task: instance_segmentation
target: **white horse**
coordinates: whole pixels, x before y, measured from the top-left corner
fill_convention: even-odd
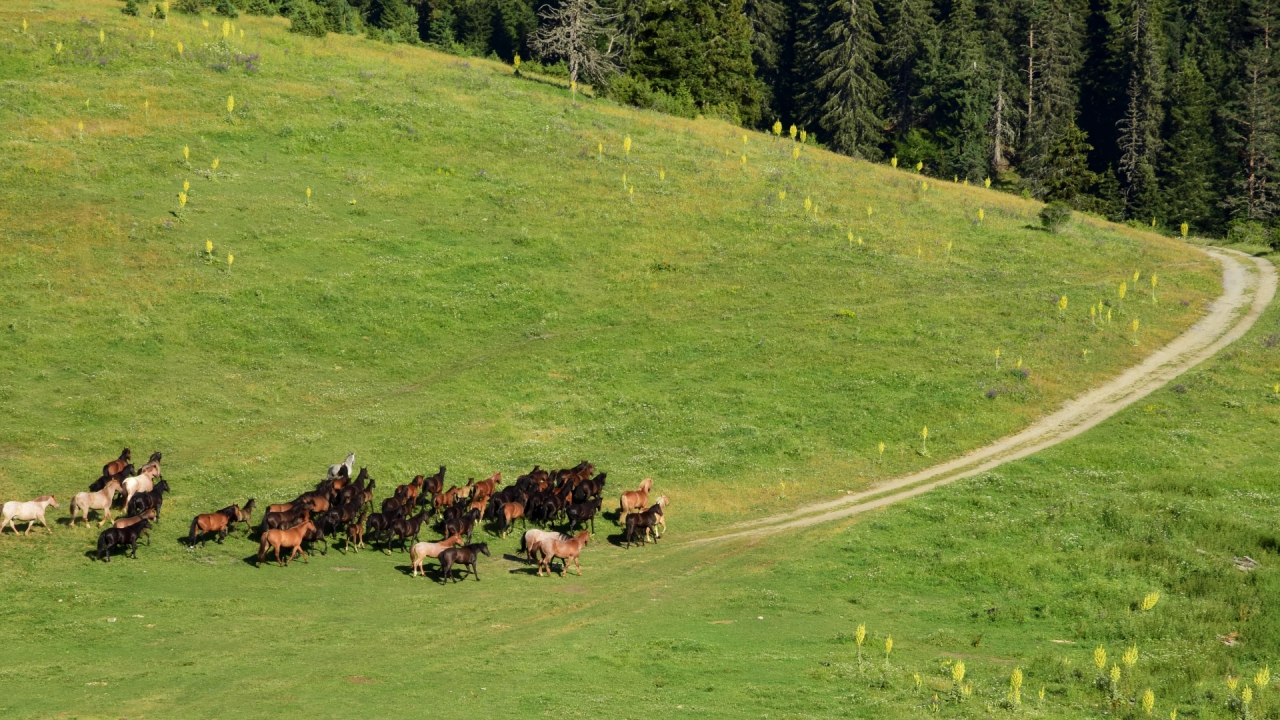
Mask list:
[[[131,477],[125,479],[122,484],[123,491],[126,495],[125,508],[129,508],[129,503],[134,495],[140,492],[149,492],[154,489],[152,476],[146,473]]]
[[[342,463],[331,465],[328,471],[327,479],[335,479],[341,477],[343,468],[346,468],[346,477],[352,478],[352,471],[355,459],[355,453],[352,451]]]
[[[45,495],[28,502],[12,501],[4,503],[2,519],[0,523],[0,533],[6,525],[12,528],[16,535],[17,531],[13,520],[28,522],[24,536],[29,533],[36,520],[40,521],[51,535],[52,531],[45,518],[46,508],[50,505],[58,509],[59,505],[53,495]]]
[[[115,495],[121,491],[121,484],[115,480],[110,480],[104,488],[96,492],[81,492],[75,495],[70,505],[71,517],[71,524],[73,528],[77,514],[81,514],[86,527],[88,523],[88,515],[91,510],[99,510],[103,512],[103,517],[97,527],[101,527],[106,521],[111,519],[111,508]]]

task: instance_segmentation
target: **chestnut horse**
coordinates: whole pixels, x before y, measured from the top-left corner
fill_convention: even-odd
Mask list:
[[[121,491],[121,486],[119,482],[113,479],[108,481],[102,489],[96,492],[81,492],[75,495],[70,504],[71,526],[74,526],[77,513],[81,513],[86,526],[88,522],[88,515],[91,510],[102,510],[103,516],[97,527],[101,527],[111,516],[111,508],[115,495]]]
[[[562,559],[562,569],[561,576],[565,577],[567,573],[567,568],[570,561],[574,563],[577,570],[577,575],[582,576],[579,559],[582,548],[588,544],[590,537],[589,531],[584,530],[570,540],[563,541],[552,538],[545,538],[540,542],[539,551],[544,555],[539,562],[538,576],[541,576],[544,566],[549,576],[551,572],[551,564],[554,559],[558,558]]]
[[[426,573],[423,567],[423,561],[427,558],[438,558],[441,552],[449,548],[456,546],[462,542],[462,536],[457,534],[438,542],[420,542],[415,544],[410,551],[412,563],[412,576],[417,577],[420,571],[425,578]]]
[[[261,566],[268,547],[273,547],[278,565],[282,567],[301,553],[305,563],[307,554],[303,551],[301,546],[307,535],[316,529],[314,524],[310,520],[306,520],[300,524],[287,530],[272,529],[263,532],[261,538],[257,566]],[[292,552],[287,561],[281,562],[280,548],[293,548]]]
[[[496,490],[497,484],[501,482],[501,472],[497,472],[480,483],[476,483],[474,491],[475,495],[482,495],[486,497],[491,496]]]
[[[233,506],[213,513],[196,515],[191,524],[188,540],[188,546],[193,548],[198,538],[203,546],[207,541],[209,533],[214,533],[217,544],[222,544],[231,527],[237,520],[237,507]]]
[[[524,504],[519,502],[508,502],[503,505],[498,519],[499,523],[499,531],[501,536],[505,537],[512,528],[515,520],[518,519],[522,522],[522,526],[527,527]]]
[[[108,478],[117,474],[130,465],[131,461],[131,453],[130,449],[126,447],[122,451],[118,459],[112,461],[103,466],[102,476]]]
[[[638,490],[623,492],[620,498],[619,516],[618,521],[620,525],[624,523],[626,515],[643,509],[648,504],[648,495],[652,488],[653,482],[651,478],[646,478],[641,482]]]
[[[16,535],[17,531],[13,520],[28,522],[24,536],[29,533],[35,521],[39,520],[49,533],[53,533],[45,520],[45,513],[48,506],[60,507],[53,495],[44,495],[27,502],[15,501],[5,502],[2,509],[3,514],[0,520],[0,533],[6,525],[11,527]]]

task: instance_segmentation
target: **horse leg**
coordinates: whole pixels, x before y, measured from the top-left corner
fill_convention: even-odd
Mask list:
[[[580,578],[582,574],[579,561],[579,559],[576,555],[574,558],[575,566],[577,570],[577,573]]]
[[[470,569],[473,575],[477,581],[479,581],[478,572],[478,566],[477,562],[470,563]]]

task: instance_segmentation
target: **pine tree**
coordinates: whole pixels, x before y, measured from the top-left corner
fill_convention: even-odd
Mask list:
[[[1088,169],[1088,156],[1093,147],[1087,142],[1087,136],[1073,121],[1063,126],[1059,135],[1046,149],[1040,164],[1039,195],[1045,202],[1065,201],[1080,209],[1087,209],[1090,205],[1080,197],[1099,182],[1096,175]]]
[[[819,126],[837,149],[854,156],[879,158],[884,124],[879,112],[888,88],[876,73],[876,61],[879,48],[875,36],[880,24],[872,2],[868,0],[837,0],[826,7],[818,25],[825,25],[817,41],[822,43],[813,54],[817,75],[807,99]]]
[[[1158,208],[1158,187],[1156,175],[1156,161],[1160,148],[1160,131],[1163,121],[1163,96],[1164,92],[1162,19],[1160,0],[1129,0],[1127,19],[1129,74],[1126,96],[1126,111],[1119,124],[1120,171],[1126,206],[1126,217],[1151,218]]]
[[[1170,106],[1170,129],[1162,162],[1162,214],[1167,225],[1175,225],[1185,222],[1198,230],[1208,229],[1214,222],[1217,191],[1213,176],[1215,165],[1212,120],[1213,97],[1195,61],[1190,57],[1185,57],[1173,81]]]

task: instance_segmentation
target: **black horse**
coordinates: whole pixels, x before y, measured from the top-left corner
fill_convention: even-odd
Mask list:
[[[97,559],[109,563],[111,549],[117,547],[127,547],[126,554],[136,559],[137,543],[140,535],[151,526],[150,521],[144,519],[134,524],[124,528],[111,527],[101,533],[98,540],[97,549]]]
[[[477,560],[478,554],[482,553],[486,556],[491,556],[487,543],[470,544],[459,547],[448,548],[441,552],[439,559],[441,564],[442,584],[452,580],[455,584],[457,580],[452,574],[452,569],[455,564],[461,565],[470,570],[478,582]]]
[[[571,505],[567,508],[566,513],[569,523],[567,533],[571,534],[578,526],[590,523],[591,531],[594,535],[594,518],[601,508],[602,500],[599,496],[589,500]]]
[[[444,537],[451,537],[456,534],[466,536],[469,542],[475,523],[479,520],[480,514],[479,510],[472,509],[463,514],[461,517],[447,520],[444,524],[443,531]]]
[[[411,536],[417,543],[422,524],[426,520],[428,513],[425,509],[411,517],[393,520],[390,527],[390,536],[388,540],[388,551],[395,539],[401,539],[402,549],[407,552],[407,541]]]
[[[663,519],[663,512],[662,503],[657,503],[644,512],[628,514],[626,521],[624,538],[628,548],[632,544],[636,532],[640,530],[642,545],[646,544],[650,531],[654,532],[655,544],[660,537],[654,528]]]
[[[163,501],[163,494],[170,491],[170,487],[161,475],[151,491],[137,493],[130,501],[128,514],[132,516],[139,516],[147,510],[154,510],[158,521]]]

